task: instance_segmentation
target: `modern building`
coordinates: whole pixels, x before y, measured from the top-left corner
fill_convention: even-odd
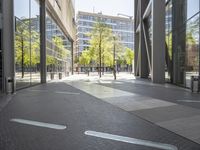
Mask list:
[[[58,78],[59,75],[66,76],[73,72],[73,51],[75,44],[74,42],[76,37],[75,17],[74,0],[0,0],[0,93],[13,92],[19,89],[46,82],[51,79]]]
[[[179,86],[188,87],[188,89],[191,85],[191,76],[200,76],[200,48],[199,44],[200,40],[200,25],[199,21],[200,17],[200,0],[165,0],[135,0],[135,22],[134,20],[135,28],[134,27],[135,35],[135,74],[143,78],[151,78],[153,82],[158,83],[163,83],[168,81]]]
[[[87,35],[87,33],[91,32],[94,27],[94,24],[97,23],[97,20],[101,20],[107,25],[111,27],[114,33],[114,34],[118,36],[120,41],[124,47],[127,47],[133,50],[134,48],[134,38],[133,29],[134,31],[133,25],[134,23],[132,17],[124,17],[112,16],[104,15],[101,13],[97,13],[81,12],[82,11],[78,12],[76,19],[77,25],[77,43],[76,52],[77,56],[80,55],[80,54],[82,51],[90,46],[89,43],[90,38]]]

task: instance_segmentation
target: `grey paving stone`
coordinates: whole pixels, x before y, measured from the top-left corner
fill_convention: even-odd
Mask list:
[[[109,98],[104,98],[103,100],[127,111],[131,111],[142,110],[160,107],[163,107],[177,105],[174,103],[168,102],[156,99],[153,99],[151,98],[138,95],[134,96],[125,96]]]
[[[200,138],[200,115],[196,116],[184,118],[181,118],[169,121],[161,122],[157,124],[160,125],[162,127],[169,129],[169,130],[174,132],[187,138],[197,142],[200,144],[200,141],[197,140]]]
[[[25,90],[20,91],[14,96],[12,101],[3,110],[0,114],[0,150],[155,150],[157,149],[147,147],[113,141],[90,137],[86,136],[83,134],[86,130],[90,130],[135,138],[176,145],[179,150],[200,150],[200,145],[166,130],[154,124],[150,123],[114,106],[92,96],[80,90],[67,85],[64,83],[53,83],[38,86],[30,89],[50,91],[48,92],[33,92]],[[67,129],[60,131],[48,129],[13,123],[9,121],[12,118],[19,118],[32,120],[50,123],[67,125]],[[76,95],[56,94],[51,91],[65,91],[69,92],[80,93],[80,95]]]
[[[136,114],[141,117],[152,122],[157,123],[165,121],[168,121],[180,118],[191,117],[196,115],[200,115],[200,110],[194,108],[181,105],[174,105],[172,106],[157,108],[142,110],[140,110],[132,112],[132,113]]]

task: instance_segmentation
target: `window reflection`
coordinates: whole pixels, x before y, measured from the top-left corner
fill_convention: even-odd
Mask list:
[[[29,86],[35,84],[40,83],[40,39],[39,24],[40,26],[39,17],[39,4],[38,0],[16,0],[14,1],[15,13],[15,55],[16,81],[16,85],[17,89]],[[21,9],[22,7],[23,5],[23,9]]]
[[[46,43],[47,47],[46,46],[47,52],[47,56],[46,60],[47,66],[47,80],[59,79],[59,73],[62,77],[67,76],[68,76],[71,71],[71,59],[72,43],[67,36],[65,36],[61,29],[59,27],[49,15],[47,13],[46,20],[46,29],[47,39]]]
[[[190,87],[190,82],[191,76],[198,76],[199,74],[199,15],[198,15],[192,19],[187,23],[186,32],[186,47],[185,64],[185,80],[186,87]]]

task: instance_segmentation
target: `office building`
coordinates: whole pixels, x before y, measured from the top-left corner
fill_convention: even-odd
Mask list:
[[[46,83],[48,80],[58,78],[58,76],[66,76],[73,72],[73,55],[74,43],[76,36],[75,19],[74,0],[0,0],[0,71],[0,93],[13,92],[19,89],[42,83]]]
[[[191,86],[191,77],[200,75],[199,68],[200,70],[200,63],[199,59],[200,54],[199,45],[200,40],[199,36],[200,32],[199,28],[200,28],[199,20],[200,16],[200,0],[168,0],[164,1],[158,0],[135,0],[135,29],[134,27],[135,35],[135,71],[136,75],[141,77],[146,78],[150,77],[154,83],[163,83],[166,81],[168,81],[179,86],[190,88]]]
[[[133,28],[133,21],[132,17],[124,17],[112,16],[104,15],[101,13],[96,13],[82,12],[78,12],[76,19],[77,25],[77,46],[76,53],[78,57],[82,51],[90,46],[89,43],[90,38],[87,35],[87,33],[91,32],[94,26],[98,19],[102,20],[105,24],[112,28],[114,34],[117,35],[120,41],[124,47],[127,47],[133,50],[134,49]]]

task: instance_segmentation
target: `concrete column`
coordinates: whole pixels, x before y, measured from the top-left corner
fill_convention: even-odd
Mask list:
[[[14,4],[13,0],[2,0],[2,12],[3,16],[2,31],[2,39],[3,57],[3,90],[5,93],[6,87],[6,81],[7,77],[11,77],[11,78],[15,79],[15,69],[14,52],[15,54],[14,47]],[[15,82],[12,82],[13,92],[15,91]]]
[[[72,40],[71,44],[71,48],[72,46],[71,51],[71,56],[72,54],[71,59],[71,61],[72,65],[71,63],[72,71],[72,75],[74,75],[74,42]]]
[[[138,0],[134,0],[134,19],[135,17],[134,22],[134,74],[135,76],[139,76],[138,71],[137,73],[137,69],[138,57],[137,59],[138,55],[138,41],[139,43],[138,38],[138,34],[136,32],[138,24],[137,23],[137,17],[138,11],[137,13]]]
[[[164,83],[165,81],[165,1],[163,0],[153,0],[152,3],[152,43],[152,81],[155,83]]]
[[[46,4],[45,0],[40,0],[40,58],[41,74],[41,83],[46,83],[47,81],[47,76],[46,78],[47,74],[46,61]]]

